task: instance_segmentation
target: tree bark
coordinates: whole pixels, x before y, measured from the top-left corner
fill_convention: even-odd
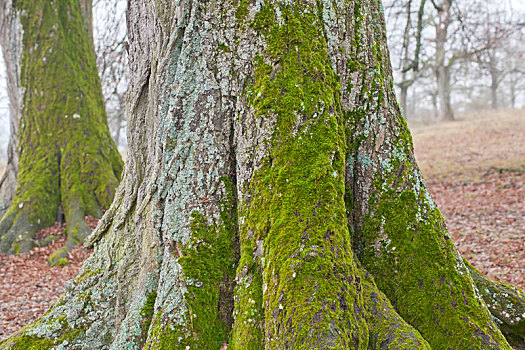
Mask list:
[[[27,251],[34,246],[34,234],[38,229],[50,226],[57,218],[59,206],[63,207],[68,235],[67,245],[52,257],[53,262],[64,263],[65,252],[80,242],[90,231],[84,220],[85,215],[101,216],[103,212],[111,203],[121,172],[122,162],[108,130],[100,84],[97,73],[93,48],[89,33],[90,10],[83,8],[79,0],[25,1],[8,2],[4,3],[6,20],[11,21],[13,30],[7,31],[5,37],[11,46],[7,46],[8,56],[10,81],[10,97],[13,125],[15,116],[19,118],[19,131],[13,130],[13,143],[18,138],[18,149],[19,155],[17,187],[12,203],[0,222],[0,252],[16,253]],[[87,5],[90,1],[83,1],[82,5]]]
[[[440,108],[440,115],[442,119],[451,121],[455,119],[453,110],[451,104],[450,66],[446,62],[446,44],[449,36],[448,31],[451,18],[451,10],[452,0],[443,0],[439,6],[435,6],[438,13],[438,20],[435,28],[436,34],[435,38],[436,48],[434,68],[434,72],[436,77]]]
[[[2,217],[10,206],[16,190],[17,185],[16,181],[18,170],[18,161],[19,157],[18,142],[18,126],[20,117],[22,100],[21,99],[22,93],[20,83],[20,67],[22,28],[20,21],[19,13],[13,10],[12,4],[12,0],[0,1],[0,43],[6,67],[7,77],[7,90],[9,99],[10,125],[10,135],[7,150],[7,162],[5,171],[0,180],[0,217]]]
[[[503,73],[497,68],[495,62],[494,63],[492,58],[489,63],[490,64],[489,71],[490,76],[491,80],[490,90],[491,92],[491,108],[495,110],[499,108],[499,103],[498,92],[499,86],[501,82],[503,77]]]
[[[12,0],[5,0],[0,3],[2,10],[0,14],[0,42],[2,49],[6,66],[7,78],[7,84],[10,109],[10,136],[7,151],[7,160],[6,169],[0,180],[0,217],[2,217],[10,206],[17,187],[16,179],[18,174],[18,160],[19,156],[18,143],[18,132],[20,115],[22,111],[22,103],[23,89],[20,84],[20,58],[22,54],[22,39],[23,35],[19,12],[13,6]],[[91,0],[83,0],[81,3],[82,14],[86,20],[86,25],[93,42],[93,35],[92,10]]]
[[[408,92],[409,88],[412,84],[409,82],[405,83],[398,84],[400,93],[399,102],[400,107],[403,114],[406,115],[408,114]]]
[[[442,218],[430,196],[414,160],[411,137],[395,99],[380,0],[295,2],[199,1],[166,2],[135,0],[128,3],[131,82],[128,98],[128,161],[115,200],[85,244],[96,247],[77,278],[68,285],[66,293],[47,314],[0,345],[2,349],[28,348],[157,349],[242,349],[488,349],[511,349],[473,281],[473,276],[450,241]],[[514,314],[509,319],[493,314],[503,324],[516,323],[511,332],[522,338],[524,322]],[[523,294],[516,289],[515,308],[522,307]],[[496,287],[491,281],[485,280],[487,289]]]

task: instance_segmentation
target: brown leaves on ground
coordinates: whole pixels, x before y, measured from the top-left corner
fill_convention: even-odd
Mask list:
[[[5,338],[42,315],[58,298],[64,291],[65,282],[75,277],[85,259],[89,256],[90,252],[80,246],[75,247],[68,255],[69,265],[64,267],[56,266],[51,268],[48,264],[48,259],[50,255],[65,244],[66,239],[64,227],[55,226],[41,230],[37,234],[37,240],[43,240],[50,236],[58,236],[58,240],[47,246],[34,248],[30,252],[18,255],[0,255],[0,339]],[[98,219],[86,216],[86,221],[93,230],[96,226]]]
[[[447,225],[459,251],[477,268],[494,280],[507,281],[525,290],[525,110],[476,114],[455,122],[412,127],[416,156],[434,198],[446,219]],[[79,245],[69,255],[70,265],[65,267],[49,267],[47,262],[50,255],[65,243],[63,228],[56,226],[38,232],[39,240],[54,235],[60,236],[59,240],[46,247],[34,249],[30,252],[19,256],[0,256],[0,339],[7,337],[44,313],[56,300],[63,291],[65,282],[76,276],[84,260],[89,256],[89,252]],[[96,225],[97,219],[86,218],[93,229]]]
[[[485,112],[464,116],[458,121],[425,126],[419,125],[412,128],[416,157],[431,192],[439,208],[445,217],[448,228],[459,251],[477,268],[493,280],[509,282],[525,291],[525,109],[507,111]]]
[[[525,291],[525,173],[493,170],[483,177],[484,181],[476,181],[467,183],[455,182],[438,183],[430,185],[430,190],[440,209],[445,217],[449,231],[460,253],[482,272],[492,279],[499,281],[506,281]]]
[[[507,169],[518,169],[525,170],[525,109],[519,110],[503,110],[483,112],[479,112],[460,117],[457,121],[428,125],[411,125],[417,162],[422,170],[425,177],[432,182],[463,181],[482,180],[481,178],[490,168]]]

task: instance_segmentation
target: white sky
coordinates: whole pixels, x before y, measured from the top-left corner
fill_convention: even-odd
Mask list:
[[[519,9],[521,10],[525,10],[525,1],[523,0],[510,0],[510,2],[513,8]]]

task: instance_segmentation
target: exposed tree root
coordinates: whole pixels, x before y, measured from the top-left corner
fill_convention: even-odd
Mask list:
[[[25,208],[21,208],[5,215],[3,219],[0,222],[0,232],[4,233],[0,239],[0,252],[13,254],[17,254],[30,251],[37,244],[33,237],[37,231],[45,226],[33,222],[30,214],[31,210],[30,205]]]
[[[94,244],[94,251],[57,306],[33,324],[0,348],[62,348],[121,349],[220,349],[228,341],[230,349],[359,349],[474,349],[511,349],[475,288],[468,271],[446,233],[446,227],[421,178],[413,156],[411,138],[394,99],[380,1],[347,1],[289,2],[218,2],[207,8],[196,1],[166,2],[158,6],[146,1],[129,1],[130,49],[133,71],[130,90],[130,151],[122,191],[88,244]]]
[[[378,289],[371,275],[361,267],[360,272],[362,277],[361,282],[362,290],[365,301],[365,316],[369,330],[369,338],[368,349],[372,350],[379,349],[431,349],[430,346],[420,333],[409,324],[399,315],[383,292]]]
[[[36,192],[35,196],[39,198],[46,198],[47,202],[43,203],[38,201],[22,202],[11,207],[9,212],[4,216],[0,222],[0,233],[3,233],[0,238],[0,252],[11,254],[17,254],[30,251],[32,248],[43,243],[37,241],[35,235],[40,229],[51,226],[57,216],[51,214],[58,211],[57,201]],[[67,240],[65,245],[51,256],[49,261],[51,265],[62,265],[67,264],[67,253],[71,251],[75,245],[82,243],[83,239],[92,231],[84,219],[86,214],[101,216],[101,206],[97,204],[96,210],[88,213],[83,209],[84,205],[76,203],[63,205],[66,209],[65,218],[66,224]],[[31,205],[38,202],[37,206]]]
[[[513,342],[520,342],[525,343],[525,294],[517,288],[505,282],[496,282],[489,279],[481,273],[465,259],[463,259],[472,276],[478,290],[492,315],[496,318],[497,323],[504,334]]]

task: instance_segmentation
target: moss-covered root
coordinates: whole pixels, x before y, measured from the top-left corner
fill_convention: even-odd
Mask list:
[[[511,342],[520,341],[525,345],[525,293],[510,284],[503,282],[494,282],[487,278],[475,268],[465,259],[463,259],[470,272],[477,287],[479,292],[484,300],[493,316],[496,317],[498,325],[504,334],[507,335]]]
[[[11,337],[4,341],[0,343],[0,349],[3,350],[37,350],[52,349],[55,344],[59,343],[52,340],[34,337],[26,336],[22,331],[12,335]]]
[[[354,96],[347,117],[349,148],[347,168],[347,193],[351,194],[346,205],[350,210],[349,220],[354,233],[353,247],[364,266],[373,276],[378,287],[388,298],[400,316],[416,328],[434,349],[511,349],[509,345],[478,293],[471,277],[449,236],[443,218],[430,195],[415,161],[411,136],[405,121],[401,115],[394,92],[385,31],[384,16],[380,0],[355,1],[354,16],[355,32],[348,70],[354,73],[348,86]]]
[[[147,329],[147,340],[143,349],[219,349],[227,343],[232,324],[233,294],[235,274],[238,258],[237,215],[236,200],[234,196],[235,188],[230,179],[223,177],[224,193],[220,195],[220,208],[219,219],[207,218],[197,210],[193,211],[191,217],[191,237],[187,243],[177,243],[169,257],[173,262],[172,274],[178,274],[180,279],[184,280],[185,288],[178,293],[160,295],[151,311],[151,321]]]
[[[19,210],[8,212],[0,222],[0,233],[2,233],[0,240],[0,253],[17,254],[31,250],[36,245],[35,234],[39,229],[44,227],[46,223],[36,221],[34,223],[34,218],[31,214],[31,208],[28,204],[27,208],[18,208]]]
[[[360,271],[362,291],[364,299],[365,315],[369,331],[369,337],[368,350],[384,349],[397,350],[406,349],[431,350],[430,346],[420,333],[405,321],[396,311],[386,296],[376,286],[372,276],[365,270],[361,268]]]
[[[66,349],[69,341],[82,333],[82,330],[74,330],[68,327],[66,319],[60,319],[55,322],[57,327],[61,327],[64,329],[68,328],[68,331],[63,335],[55,339],[41,338],[37,336],[27,335],[24,329],[12,335],[7,339],[0,343],[0,350],[37,350],[60,349]]]
[[[65,206],[66,210],[65,216],[66,220],[66,229],[67,237],[66,244],[53,253],[49,258],[49,264],[52,266],[58,265],[63,266],[68,264],[67,255],[77,245],[81,244],[85,238],[90,234],[92,230],[87,224],[85,220],[85,213],[80,205],[73,205],[69,204]]]

